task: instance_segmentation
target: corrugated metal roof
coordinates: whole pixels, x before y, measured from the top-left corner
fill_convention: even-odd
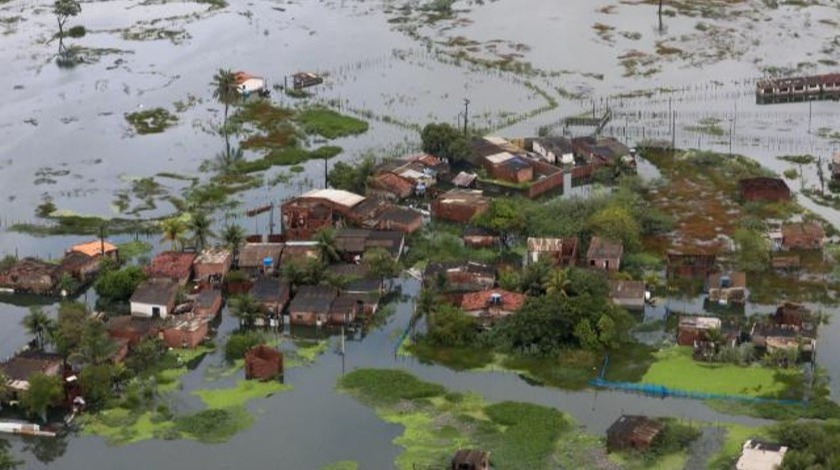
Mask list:
[[[300,197],[303,198],[319,198],[328,200],[338,205],[341,205],[350,208],[365,200],[365,197],[348,191],[335,189],[318,189],[307,192]]]
[[[503,163],[514,158],[514,155],[507,152],[502,152],[500,153],[494,154],[486,157],[485,156],[486,160],[495,165]]]

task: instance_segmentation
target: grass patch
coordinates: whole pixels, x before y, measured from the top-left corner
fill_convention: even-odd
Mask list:
[[[302,126],[304,131],[308,134],[315,134],[328,139],[334,139],[351,135],[361,134],[367,131],[369,126],[367,122],[348,116],[343,115],[329,109],[319,107],[306,109],[298,114],[296,119]]]
[[[359,466],[358,462],[352,461],[340,461],[328,465],[321,468],[321,470],[358,470]]]
[[[556,468],[556,462],[586,462],[595,453],[604,451],[598,438],[580,434],[569,418],[556,409],[527,403],[505,402],[487,405],[479,395],[448,392],[441,386],[422,381],[402,371],[361,369],[348,374],[340,380],[339,387],[349,392],[364,402],[375,406],[377,415],[388,422],[402,425],[406,430],[393,442],[406,450],[396,458],[396,468],[407,470],[418,468],[446,468],[454,451],[461,448],[491,449],[491,464],[493,468],[517,468],[540,469]]]
[[[477,369],[490,365],[494,360],[494,352],[488,349],[478,348],[446,348],[432,345],[424,341],[420,341],[406,347],[407,351],[417,357],[424,363],[431,363],[440,364],[457,371]]]
[[[234,388],[204,390],[195,390],[192,394],[198,396],[206,404],[209,409],[221,409],[244,405],[250,400],[269,397],[276,393],[291,390],[291,386],[282,383],[278,381],[269,381],[265,382],[250,380],[239,380]]]
[[[9,229],[14,232],[25,233],[35,236],[74,235],[89,235],[98,236],[103,225],[107,227],[107,232],[113,235],[120,234],[131,234],[153,232],[157,232],[157,227],[154,221],[146,220],[138,220],[115,218],[110,219],[94,216],[72,215],[57,215],[53,213],[46,217],[51,223],[47,224],[21,223],[12,225]]]
[[[766,430],[762,428],[754,428],[732,423],[727,423],[722,425],[726,430],[726,436],[723,444],[719,452],[710,458],[707,468],[710,470],[729,470],[734,468],[745,441],[752,438],[768,438]]]
[[[178,118],[167,110],[160,107],[156,108],[125,114],[125,118],[134,128],[137,133],[143,135],[147,134],[162,133],[168,128],[173,126],[178,123]]]
[[[119,251],[120,258],[124,260],[130,260],[147,254],[151,252],[152,248],[151,244],[140,240],[136,240],[120,244],[117,246]]]
[[[225,442],[238,432],[248,427],[253,423],[254,419],[243,406],[221,409],[206,409],[190,415],[176,417],[174,429],[183,436],[197,440],[204,443],[220,443]]]
[[[105,438],[109,445],[125,445],[162,436],[174,427],[174,422],[156,419],[154,413],[149,411],[140,414],[124,408],[115,408],[102,411],[95,414],[85,414],[80,417],[80,422],[83,427],[83,434],[94,435]]]
[[[786,385],[777,375],[786,376],[798,375],[797,371],[786,371],[770,369],[756,365],[747,367],[743,367],[731,364],[718,364],[699,362],[692,360],[692,349],[688,347],[673,347],[659,351],[656,355],[656,360],[640,380],[643,383],[660,385],[679,390],[758,397],[774,397],[786,389]]]

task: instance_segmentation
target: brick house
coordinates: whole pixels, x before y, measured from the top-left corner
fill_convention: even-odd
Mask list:
[[[147,274],[152,278],[165,278],[170,279],[176,282],[181,286],[185,286],[191,278],[193,274],[193,264],[197,255],[194,253],[186,252],[166,251],[159,254],[153,258],[150,265],[147,269]]]
[[[263,305],[268,313],[272,313],[278,315],[282,313],[289,301],[290,292],[288,284],[277,278],[269,277],[261,277],[255,281],[249,292],[250,295]]]
[[[462,239],[466,247],[475,248],[492,248],[499,247],[501,243],[501,239],[498,233],[492,231],[481,227],[471,226],[467,226],[463,232]]]
[[[53,294],[59,279],[59,266],[31,257],[27,257],[16,262],[8,269],[4,272],[0,273],[0,286],[13,289],[16,291],[27,292],[42,295]]]
[[[297,291],[295,296],[290,303],[288,308],[290,323],[291,325],[314,326],[325,325],[329,322],[330,308],[337,295],[336,291],[333,287],[319,285],[321,286],[300,286]]]
[[[757,177],[755,178],[747,178],[739,180],[738,187],[739,198],[743,201],[752,201],[779,202],[786,201],[791,199],[791,191],[783,179],[767,177]]]
[[[372,197],[393,201],[399,201],[410,197],[414,192],[414,184],[411,182],[391,172],[379,173],[368,182],[367,194]]]
[[[239,256],[239,270],[253,277],[263,274],[271,274],[279,264],[280,260],[286,246],[281,243],[247,243],[240,249]]]
[[[137,345],[143,340],[157,336],[160,330],[161,320],[156,318],[144,318],[133,316],[124,315],[110,318],[106,324],[106,330],[111,338],[117,341],[122,339],[128,341],[129,347]]]
[[[820,224],[816,222],[801,222],[799,223],[784,224],[782,227],[782,248],[787,249],[817,250],[822,249],[825,237],[825,232]]]
[[[429,263],[423,274],[423,284],[428,288],[444,283],[444,289],[451,292],[485,291],[494,287],[496,279],[496,266],[475,262],[459,262],[447,262]]]
[[[620,267],[620,263],[623,252],[623,246],[621,242],[617,242],[596,236],[591,239],[589,247],[587,251],[586,260],[587,266],[608,271],[618,271]]]
[[[696,253],[684,253],[673,251],[669,251],[667,255],[667,277],[670,279],[680,278],[705,279],[717,269],[717,260],[716,255],[712,254]]]
[[[677,344],[684,346],[693,346],[698,342],[702,342],[707,341],[706,331],[715,329],[720,330],[722,326],[721,319],[714,317],[684,316],[679,319],[677,334]]]
[[[490,199],[484,196],[482,190],[458,189],[453,189],[437,197],[432,203],[431,209],[432,217],[436,219],[446,220],[458,223],[467,223],[475,216],[484,212],[489,208],[490,203]]]
[[[204,341],[208,335],[209,331],[209,318],[188,313],[188,314],[170,316],[161,327],[164,343],[169,347],[191,349],[196,347]]]
[[[644,310],[645,300],[646,287],[644,281],[622,280],[608,280],[610,291],[610,298],[614,304],[629,310]]]
[[[221,291],[214,289],[205,289],[198,294],[195,299],[193,309],[193,313],[198,316],[213,318],[217,316],[221,310],[224,303],[224,300]]]
[[[534,167],[530,160],[526,158],[506,152],[502,152],[485,157],[483,166],[490,176],[494,179],[516,184],[527,182],[534,179]]]
[[[106,258],[110,259],[114,261],[119,261],[119,252],[118,247],[103,240],[96,240],[94,241],[78,244],[73,246],[67,250],[61,264],[59,277],[65,273],[82,282],[86,282],[90,280],[98,273],[101,261]]]
[[[217,247],[203,249],[196,258],[194,262],[194,273],[195,279],[199,281],[214,280],[218,281],[222,280],[227,273],[231,266],[232,260],[232,252],[228,249]]]
[[[658,435],[664,430],[665,426],[662,422],[642,416],[628,415],[623,415],[609,427],[607,431],[607,451],[611,452],[625,450],[629,449],[639,451],[645,451],[649,449]]]
[[[259,345],[245,352],[245,375],[247,380],[260,380],[264,381],[273,379],[283,374],[283,354],[280,352],[266,345]]]
[[[0,371],[5,375],[8,380],[8,384],[13,391],[18,392],[29,390],[29,378],[33,375],[39,373],[49,376],[61,376],[64,362],[60,355],[36,350],[25,350],[0,363]]]

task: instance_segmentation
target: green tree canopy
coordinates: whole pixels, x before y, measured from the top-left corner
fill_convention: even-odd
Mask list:
[[[336,162],[328,174],[328,182],[332,188],[344,190],[360,194],[365,194],[367,189],[368,180],[374,174],[375,161],[373,157],[367,156],[360,161],[354,164],[350,164],[342,162]]]
[[[611,204],[593,215],[589,220],[589,228],[595,234],[611,240],[623,242],[625,251],[636,251],[641,245],[641,227],[628,208],[618,204]]]
[[[51,334],[53,343],[54,343],[59,354],[66,359],[76,352],[81,344],[85,329],[86,324],[90,317],[85,305],[77,302],[63,302],[59,307],[58,317]]]
[[[53,5],[53,12],[56,16],[59,29],[59,38],[64,38],[64,27],[68,19],[81,13],[82,10],[81,5],[77,0],[56,0]]]
[[[761,232],[744,228],[738,228],[733,235],[733,239],[736,245],[735,261],[739,269],[749,272],[762,272],[767,270],[770,265],[770,247],[769,242]]]
[[[177,217],[171,217],[173,218],[166,219],[161,222],[162,241],[170,242],[173,251],[183,244],[184,237],[189,228],[187,224],[181,219]]]
[[[401,269],[399,264],[384,248],[374,248],[366,251],[363,256],[363,260],[370,268],[371,274],[377,278],[383,280],[393,278],[399,276]]]
[[[238,318],[242,327],[247,328],[253,327],[258,319],[264,317],[266,313],[265,307],[254,297],[250,295],[239,295],[232,298],[230,302],[230,309],[231,313],[234,317]]]
[[[121,302],[128,301],[137,288],[147,277],[146,273],[139,266],[129,266],[122,269],[105,271],[97,280],[94,284],[94,288],[100,298],[106,301],[113,302]]]
[[[103,408],[107,403],[113,393],[114,368],[111,364],[105,363],[86,367],[82,369],[79,377],[79,381],[87,407],[96,410]]]
[[[193,242],[199,251],[205,248],[209,239],[215,236],[215,235],[211,228],[214,221],[203,212],[197,212],[192,214],[188,226],[193,235]]]
[[[473,344],[477,336],[477,326],[475,320],[467,315],[459,308],[446,304],[439,304],[433,310],[427,319],[428,328],[426,337],[429,342],[437,346],[454,347],[466,347]]]
[[[71,357],[72,362],[92,366],[100,365],[110,361],[116,352],[116,343],[112,340],[108,334],[104,323],[98,320],[88,319],[85,323],[80,342],[75,352]]]
[[[22,320],[21,322],[28,334],[35,336],[39,349],[43,349],[46,337],[53,326],[53,321],[45,311],[40,307],[36,306],[31,306],[28,313]]]
[[[441,124],[429,123],[421,130],[421,137],[423,150],[428,153],[448,160],[452,163],[456,163],[463,160],[469,155],[470,149],[466,138],[459,130],[447,123],[439,123]]]
[[[245,241],[246,236],[243,228],[238,225],[228,225],[223,229],[221,237],[226,247],[232,251],[234,260],[238,260],[239,250]]]
[[[30,415],[39,417],[43,422],[47,422],[47,412],[49,408],[60,404],[64,396],[64,392],[61,378],[57,376],[49,376],[42,373],[35,373],[28,378],[29,388],[21,397],[20,404]]]
[[[519,206],[517,200],[509,199],[493,199],[490,204],[488,210],[474,217],[473,222],[476,225],[491,230],[500,234],[505,245],[508,245],[511,236],[524,234],[527,226],[527,219],[525,214]]]

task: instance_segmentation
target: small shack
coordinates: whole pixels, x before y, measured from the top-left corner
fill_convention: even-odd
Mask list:
[[[484,196],[482,190],[462,189],[454,189],[442,194],[432,202],[431,212],[434,219],[445,220],[458,223],[468,223],[473,217],[486,211],[489,207],[490,199]]]
[[[270,314],[278,315],[282,313],[289,301],[289,285],[277,278],[267,277],[261,277],[255,281],[248,294],[253,296],[266,310]]]
[[[548,260],[552,265],[564,267],[570,267],[575,266],[578,254],[578,237],[556,238],[537,238],[529,237],[527,240],[527,247],[526,264],[530,264],[538,262],[541,260]]]
[[[415,188],[413,183],[391,172],[385,172],[377,175],[369,181],[366,194],[372,197],[393,201],[399,201],[410,197],[414,192]]]
[[[53,294],[58,280],[59,266],[31,257],[27,257],[16,262],[7,270],[0,274],[0,287],[10,288],[16,291],[28,292],[40,295],[44,295]]]
[[[617,421],[613,423],[607,431],[607,451],[611,452],[631,449],[629,450],[645,451],[649,449],[658,435],[664,430],[665,426],[661,421],[655,420],[644,416],[632,415],[622,415]]]
[[[609,240],[605,238],[596,236],[591,239],[587,255],[587,266],[608,271],[619,271],[621,258],[623,254],[623,246],[622,242]]]
[[[163,341],[169,347],[191,349],[196,347],[207,338],[209,332],[209,328],[208,324],[209,318],[201,316],[197,316],[191,313],[180,315],[170,316],[166,321],[162,327]]]
[[[216,317],[221,310],[224,300],[221,291],[214,289],[205,289],[198,294],[195,299],[193,309],[193,314],[210,318]]]
[[[179,286],[175,281],[168,279],[153,278],[146,281],[138,286],[130,299],[130,307],[132,315],[141,317],[158,318],[165,318],[173,312],[175,305]]]
[[[469,449],[462,449],[457,451],[451,460],[451,470],[490,470],[490,453],[486,451]]]
[[[311,72],[299,72],[292,75],[293,83],[293,88],[296,90],[300,90],[314,86],[322,84],[324,80],[321,76]]]
[[[706,287],[710,301],[721,304],[744,304],[747,298],[746,281],[746,272],[732,272],[727,274],[719,273],[712,273],[707,279]]]
[[[784,457],[788,450],[787,447],[776,444],[765,443],[750,439],[745,442],[742,448],[742,452],[736,464],[736,470],[775,470],[781,468]]]
[[[291,325],[316,326],[326,325],[329,321],[331,305],[337,294],[336,290],[332,287],[318,285],[320,286],[300,286],[294,298],[289,305],[289,320]]]
[[[501,239],[498,233],[482,227],[472,226],[467,226],[463,232],[462,239],[466,247],[475,248],[494,248],[499,247],[501,243]]]
[[[283,374],[283,354],[280,352],[266,345],[259,345],[245,352],[245,375],[247,380],[259,380],[264,381],[276,378]]]
[[[526,296],[520,293],[507,291],[502,289],[494,289],[485,291],[468,293],[463,295],[460,302],[460,306],[466,315],[478,319],[481,324],[491,324],[500,319],[515,313],[522,307],[526,300]]]
[[[159,319],[130,316],[125,315],[114,317],[108,320],[106,324],[106,330],[111,338],[117,341],[122,339],[128,341],[129,346],[134,346],[145,339],[153,337],[157,335],[159,331],[160,323]]]
[[[281,243],[246,243],[239,253],[238,261],[239,269],[252,277],[262,274],[271,274],[279,263],[280,258],[283,253],[285,245]]]
[[[715,254],[698,253],[685,253],[673,251],[669,251],[667,258],[667,275],[668,279],[682,278],[699,279],[703,280],[716,270],[717,259]]]

